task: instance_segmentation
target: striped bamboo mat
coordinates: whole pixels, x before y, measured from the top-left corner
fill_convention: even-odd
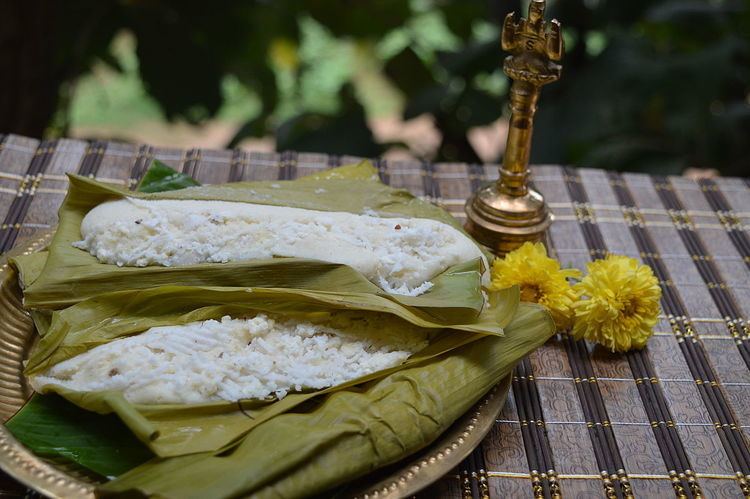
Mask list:
[[[563,263],[583,268],[587,262],[613,252],[633,256],[652,266],[663,288],[663,317],[646,350],[618,356],[587,343],[558,335],[516,368],[510,400],[485,442],[456,470],[423,494],[427,497],[671,497],[750,497],[750,449],[746,436],[750,426],[750,330],[746,322],[750,305],[750,180],[734,178],[701,181],[550,166],[534,167],[534,183],[544,194],[557,218],[550,231],[549,247]],[[5,135],[0,140],[0,253],[56,223],[56,212],[68,187],[64,173],[74,172],[133,187],[155,157],[205,183],[247,180],[290,179],[359,159],[355,158],[288,152],[274,154],[227,150],[183,150],[117,143],[70,140],[44,141]],[[465,199],[483,182],[497,177],[496,166],[374,160],[383,181],[435,202],[462,219]],[[24,493],[6,479],[4,486],[9,493]]]

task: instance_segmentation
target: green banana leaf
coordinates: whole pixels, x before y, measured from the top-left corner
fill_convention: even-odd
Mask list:
[[[373,212],[381,216],[403,216],[435,219],[462,230],[457,221],[444,210],[416,198],[406,191],[391,188],[378,181],[377,172],[368,162],[362,162],[291,181],[261,182],[246,182],[203,186],[158,193],[136,193],[71,174],[69,192],[60,210],[60,222],[41,273],[33,281],[24,277],[30,273],[24,267],[24,258],[10,261],[19,268],[24,287],[24,305],[31,308],[60,308],[109,291],[170,285],[290,288],[326,291],[335,281],[337,290],[348,293],[368,293],[386,297],[405,306],[418,307],[444,324],[468,323],[477,318],[483,307],[481,276],[484,270],[481,259],[455,266],[435,278],[433,288],[421,296],[413,297],[387,294],[354,269],[344,265],[294,258],[281,258],[177,267],[122,267],[100,263],[87,252],[73,247],[71,243],[80,239],[80,223],[87,212],[102,202],[127,196],[145,199],[179,199],[220,200],[296,207],[324,211]]]
[[[188,175],[176,171],[160,161],[155,159],[137,186],[136,191],[141,192],[162,192],[175,190],[200,185],[198,182]]]
[[[126,426],[114,415],[101,415],[79,408],[60,397],[55,395],[41,395],[35,394],[22,409],[5,424],[14,436],[37,455],[54,459],[60,457],[81,465],[105,477],[113,478],[153,458],[153,453],[132,435]]]
[[[80,407],[103,414],[115,412],[138,438],[156,454],[163,457],[214,450],[226,445],[259,424],[316,396],[337,391],[425,361],[487,335],[499,335],[515,314],[519,303],[518,287],[491,294],[492,298],[476,323],[452,326],[448,329],[425,314],[419,314],[378,295],[265,288],[250,289],[168,286],[156,288],[108,293],[53,313],[47,330],[47,323],[38,323],[37,327],[42,338],[32,350],[25,371],[27,375],[37,374],[62,361],[117,338],[137,334],[151,327],[182,324],[225,316],[246,316],[259,311],[278,314],[320,318],[324,314],[339,310],[351,310],[392,315],[418,326],[434,330],[429,346],[412,356],[402,365],[323,390],[290,394],[280,401],[274,399],[183,405],[135,405],[127,402],[120,392],[76,392],[51,384],[40,388],[42,393],[56,392]]]
[[[522,304],[503,337],[488,336],[418,365],[406,368],[360,387],[337,391],[316,404],[298,408],[258,425],[234,445],[216,452],[153,460],[100,487],[99,494],[104,496],[130,494],[134,491],[169,498],[237,497],[250,496],[259,498],[300,497],[320,493],[397,461],[421,449],[433,441],[501,379],[510,374],[516,363],[546,341],[553,333],[554,327],[548,313],[536,305]]]

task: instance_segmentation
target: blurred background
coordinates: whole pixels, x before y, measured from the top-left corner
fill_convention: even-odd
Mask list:
[[[0,131],[39,137],[103,138],[184,147],[240,147],[258,150],[291,150],[441,161],[496,162],[502,157],[507,126],[509,81],[501,71],[500,26],[507,11],[526,11],[528,1],[446,0],[270,0],[263,1],[71,0],[64,2],[3,0],[0,21]],[[750,177],[750,0],[548,0],[548,14],[563,21],[566,50],[562,80],[543,89],[534,137],[532,161],[656,173],[678,173],[695,168]]]

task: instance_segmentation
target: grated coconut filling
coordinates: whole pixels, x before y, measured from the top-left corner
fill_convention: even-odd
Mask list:
[[[42,374],[31,378],[31,384],[38,391],[45,385],[54,384],[71,390],[85,392],[111,390],[120,391],[129,402],[140,404],[182,404],[264,398],[275,394],[280,400],[290,392],[330,387],[378,371],[399,365],[411,355],[428,345],[428,333],[424,330],[389,316],[356,317],[349,313],[339,313],[323,324],[260,314],[251,318],[231,318],[227,315],[220,320],[209,320],[177,326],[154,327],[138,335],[114,340],[55,365]]]
[[[102,262],[122,266],[175,266],[205,263],[221,263],[278,257],[299,257],[350,265],[388,293],[416,296],[432,288],[431,279],[453,265],[483,257],[478,247],[465,235],[450,225],[429,219],[413,218],[386,218],[342,212],[326,212],[295,208],[235,202],[176,200],[142,200],[127,198],[100,204],[87,214],[81,224],[82,240],[72,244],[90,253]]]

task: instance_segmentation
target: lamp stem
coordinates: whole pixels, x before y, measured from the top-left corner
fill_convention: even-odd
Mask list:
[[[528,191],[527,182],[529,174],[528,166],[529,162],[533,129],[533,121],[541,88],[528,82],[517,80],[512,85],[510,91],[510,99],[511,115],[505,153],[498,183],[498,191],[514,196],[524,196]]]

